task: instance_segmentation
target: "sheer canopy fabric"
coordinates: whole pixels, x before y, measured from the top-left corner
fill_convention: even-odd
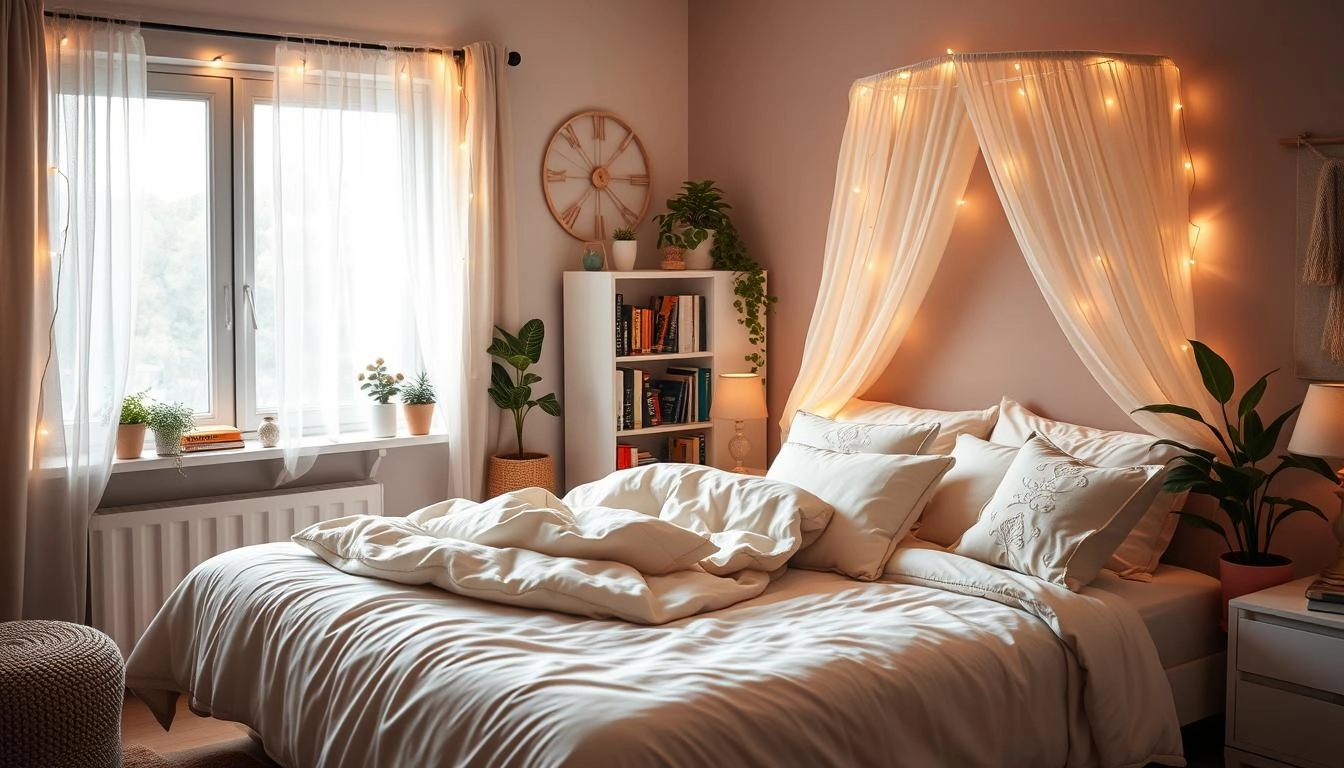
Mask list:
[[[39,298],[50,330],[50,355],[33,362],[43,372],[41,405],[28,491],[24,616],[81,622],[84,618],[89,521],[110,478],[116,433],[129,364],[141,243],[142,190],[138,174],[142,161],[147,78],[144,44],[138,29],[124,24],[55,19],[46,28],[49,263],[50,291]]]
[[[909,82],[925,81],[959,95],[953,115],[931,109],[905,118],[923,121],[929,129],[969,120],[1021,249],[1067,339],[1107,394],[1126,412],[1146,403],[1176,402],[1214,413],[1185,340],[1194,336],[1187,159],[1181,127],[1178,71],[1163,58],[1089,53],[1008,54],[955,54],[906,70]],[[847,197],[837,182],[820,292],[798,378],[781,425],[785,428],[797,408],[829,415],[866,388],[889,362],[923,297],[924,288],[889,294],[904,274],[926,274],[925,289],[946,244],[945,232],[937,249],[904,250],[885,244],[885,256],[902,263],[869,281],[847,279],[874,259],[866,242],[843,234],[864,219],[873,204],[885,209],[901,239],[945,209],[951,200],[935,195],[910,197],[894,207],[861,199],[856,183]],[[872,78],[855,83],[837,180],[863,178],[874,158],[930,156],[917,131],[894,121],[883,133],[864,130],[870,105],[855,96]],[[1135,413],[1135,421],[1152,432],[1203,446],[1210,437],[1180,417]],[[880,323],[890,318],[895,329],[875,344],[856,343],[850,307],[863,322]],[[897,305],[865,313],[876,296],[891,296]],[[904,189],[888,187],[883,196],[903,195]],[[863,372],[860,377],[839,373],[847,367]],[[965,174],[956,176],[958,195],[965,184]]]

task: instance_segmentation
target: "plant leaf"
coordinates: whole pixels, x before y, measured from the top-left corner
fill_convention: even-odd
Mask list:
[[[1194,339],[1190,340],[1196,360],[1206,390],[1221,404],[1227,404],[1231,399],[1235,386],[1235,382],[1232,370],[1225,360],[1205,344]]]
[[[1153,442],[1153,446],[1170,446],[1186,452],[1209,462],[1212,462],[1215,458],[1215,454],[1207,450],[1187,445],[1171,439],[1160,439]],[[1180,457],[1188,460],[1189,457]]]
[[[1164,414],[1174,414],[1208,425],[1200,412],[1193,408],[1167,403],[1146,405],[1135,409],[1130,413],[1143,412],[1148,412]]]
[[[1281,462],[1280,469],[1294,468],[1306,470],[1329,480],[1333,483],[1338,484],[1339,476],[1324,459],[1317,457],[1304,456],[1296,454],[1286,454],[1280,456]]]
[[[1253,385],[1245,392],[1239,402],[1238,409],[1239,416],[1243,419],[1257,407],[1267,387],[1268,377],[1279,370],[1275,369],[1264,375]]]
[[[553,416],[560,416],[562,411],[560,405],[553,392],[543,396],[536,401],[536,405],[544,412]]]
[[[1254,444],[1248,444],[1248,453],[1255,455],[1252,461],[1258,461],[1272,454],[1287,421],[1301,406],[1294,406],[1275,419],[1268,428],[1264,429],[1262,434]]]
[[[520,342],[518,352],[526,356],[530,364],[536,364],[541,356],[544,339],[544,322],[539,318],[533,318],[525,323],[519,332],[517,339]],[[520,370],[524,370],[527,366],[518,366]]]

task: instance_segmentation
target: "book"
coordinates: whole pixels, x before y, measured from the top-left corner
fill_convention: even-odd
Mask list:
[[[622,396],[621,429],[626,430],[634,429],[634,369],[627,367],[617,367],[622,376]]]
[[[1344,603],[1327,600],[1313,599],[1309,598],[1307,601],[1307,609],[1312,611],[1327,612],[1337,614],[1344,614]]]
[[[242,432],[236,427],[225,425],[218,425],[198,428],[181,436],[181,442],[183,446],[195,444],[227,442],[236,442],[242,440]]]
[[[1305,591],[1305,595],[1308,599],[1344,605],[1344,585],[1331,583],[1321,579],[1317,579],[1310,584]]]
[[[659,409],[657,405],[658,393],[652,382],[651,374],[647,371],[641,371],[642,377],[642,427],[660,426]]]
[[[208,442],[185,444],[181,446],[182,453],[189,453],[216,450],[244,448],[245,444],[242,439],[231,441]]]
[[[615,337],[615,355],[618,357],[625,356],[626,338],[623,332],[624,301],[622,293],[618,292],[615,295],[615,315],[614,319]]]
[[[657,338],[653,346],[655,353],[668,353],[676,351],[669,340],[674,337],[671,331],[675,309],[678,301],[678,296],[661,296],[655,298],[658,304],[658,316],[655,322]]]
[[[638,452],[635,446],[627,444],[618,443],[616,447],[617,456],[616,469],[623,469],[635,466],[637,458]]]

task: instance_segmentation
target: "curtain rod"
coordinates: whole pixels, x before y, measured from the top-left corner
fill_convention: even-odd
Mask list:
[[[1279,143],[1284,146],[1291,146],[1296,147],[1318,145],[1331,145],[1344,144],[1344,135],[1322,136],[1314,136],[1305,132],[1295,137],[1279,139]]]
[[[193,34],[230,37],[271,42],[312,43],[339,45],[368,50],[389,50],[401,52],[421,52],[439,50],[434,48],[402,46],[314,37],[304,37],[232,30],[156,22],[139,22],[138,26],[143,29]],[[50,18],[67,18],[85,21],[120,23],[132,23],[125,20],[77,13],[66,13],[48,10],[43,13]],[[521,53],[510,50],[507,55],[508,66],[518,66],[521,62]],[[464,54],[463,49],[452,49],[454,59],[461,60]]]

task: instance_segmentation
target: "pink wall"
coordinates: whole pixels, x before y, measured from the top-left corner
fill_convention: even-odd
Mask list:
[[[1272,4],[1251,0],[1129,0],[1123,3],[946,1],[941,3],[783,0],[690,0],[690,176],[715,178],[727,192],[752,253],[770,269],[770,287],[781,299],[770,326],[770,404],[777,415],[795,375],[819,280],[835,163],[846,113],[846,89],[854,79],[942,54],[948,48],[965,51],[1056,49],[1108,50],[1168,55],[1181,67],[1189,144],[1198,176],[1191,207],[1193,220],[1202,227],[1195,284],[1198,336],[1226,355],[1244,383],[1278,366],[1265,406],[1274,413],[1300,401],[1306,385],[1291,374],[1295,154],[1276,140],[1304,131],[1344,133],[1344,49],[1337,37],[1344,24],[1344,5],[1330,0],[1299,0]],[[983,407],[1007,393],[1053,417],[1106,427],[1129,428],[1133,423],[1104,395],[1070,349],[1028,272],[983,168],[975,172],[947,257],[907,341],[872,396],[934,407]],[[1301,516],[1285,526],[1277,548],[1294,557],[1305,574],[1333,556],[1325,524]],[[1209,569],[1219,549],[1203,534],[1182,529],[1175,551],[1183,561]],[[1291,488],[1328,510],[1338,507],[1325,482],[1306,480]]]

